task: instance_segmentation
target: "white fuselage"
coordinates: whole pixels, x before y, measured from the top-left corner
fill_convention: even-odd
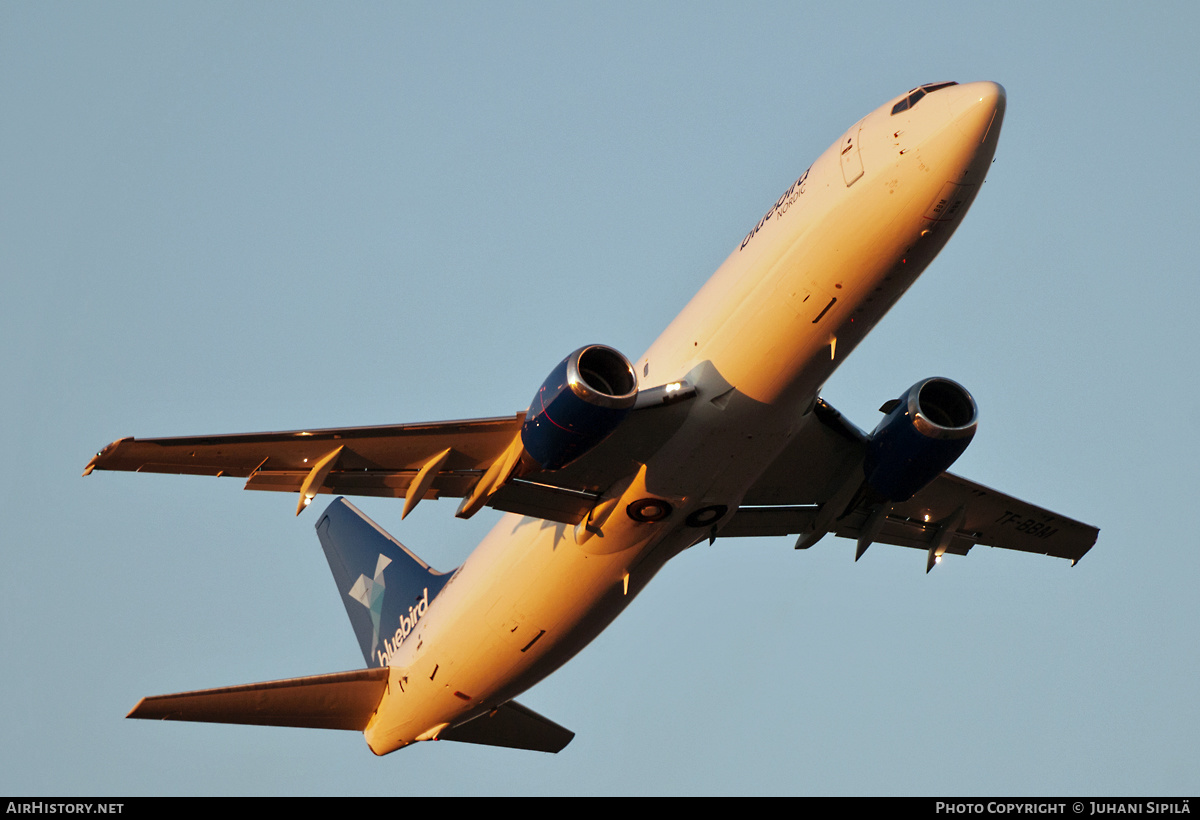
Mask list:
[[[984,82],[947,87],[928,94],[910,109],[892,115],[894,99],[857,123],[794,182],[665,331],[634,364],[643,386],[688,378],[698,389],[682,425],[635,475],[611,489],[601,536],[580,539],[569,525],[509,513],[495,526],[434,601],[391,660],[390,685],[365,733],[370,749],[382,755],[501,705],[561,666],[610,623],[669,558],[710,535],[711,528],[686,525],[685,519],[698,509],[720,505],[735,511],[742,496],[804,424],[825,380],[915,279],[946,242],[981,185],[994,153],[1005,102],[1001,86]],[[674,510],[665,520],[640,524],[625,514],[628,503],[644,498],[666,499]]]

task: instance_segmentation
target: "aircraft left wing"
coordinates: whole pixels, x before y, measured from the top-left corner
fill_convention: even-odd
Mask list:
[[[1099,529],[945,471],[906,502],[884,503],[864,490],[862,464],[867,436],[823,400],[818,400],[812,422],[799,432],[780,457],[749,490],[741,506],[719,532],[721,536],[801,535],[796,548],[812,547],[826,532],[858,541],[857,560],[871,543],[884,543],[928,550],[927,570],[945,553],[964,555],[976,544],[1058,557],[1077,562],[1096,542]]]
[[[859,502],[834,521],[831,533],[860,542],[859,556],[871,542],[933,550],[933,558],[945,553],[964,555],[977,544],[1070,559],[1074,564],[1096,543],[1098,529],[947,472],[907,501],[882,507]],[[720,533],[724,537],[802,534],[811,533],[820,510],[818,506],[782,506],[740,507]]]

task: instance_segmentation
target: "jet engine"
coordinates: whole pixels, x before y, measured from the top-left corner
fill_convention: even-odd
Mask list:
[[[636,374],[629,360],[613,348],[601,345],[588,345],[573,352],[556,366],[534,396],[521,431],[522,444],[526,453],[542,470],[556,470],[572,462],[594,447],[614,431],[635,403],[638,391]]]
[[[888,402],[880,409],[887,414],[869,437],[864,467],[867,483],[879,496],[894,502],[906,501],[952,465],[968,446],[976,430],[978,413],[976,404],[968,391],[954,381],[944,378],[929,378],[914,384],[897,399]]]

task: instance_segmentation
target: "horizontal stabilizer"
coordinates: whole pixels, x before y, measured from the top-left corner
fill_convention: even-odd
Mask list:
[[[553,753],[561,751],[574,737],[574,733],[514,701],[509,702],[497,709],[473,719],[464,724],[441,732],[438,739]]]
[[[355,730],[363,730],[375,711],[387,686],[388,668],[369,669],[157,696],[143,698],[126,717],[131,718]]]

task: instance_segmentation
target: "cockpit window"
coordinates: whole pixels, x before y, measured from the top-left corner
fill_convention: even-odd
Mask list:
[[[892,109],[892,115],[905,111],[914,106],[927,92],[922,88],[918,88],[910,92],[906,98],[898,102]]]
[[[895,104],[891,112],[892,115],[902,112],[911,108],[921,99],[927,94],[950,86],[957,85],[957,82],[951,81],[949,82],[931,83],[920,86],[914,89],[902,100]]]

